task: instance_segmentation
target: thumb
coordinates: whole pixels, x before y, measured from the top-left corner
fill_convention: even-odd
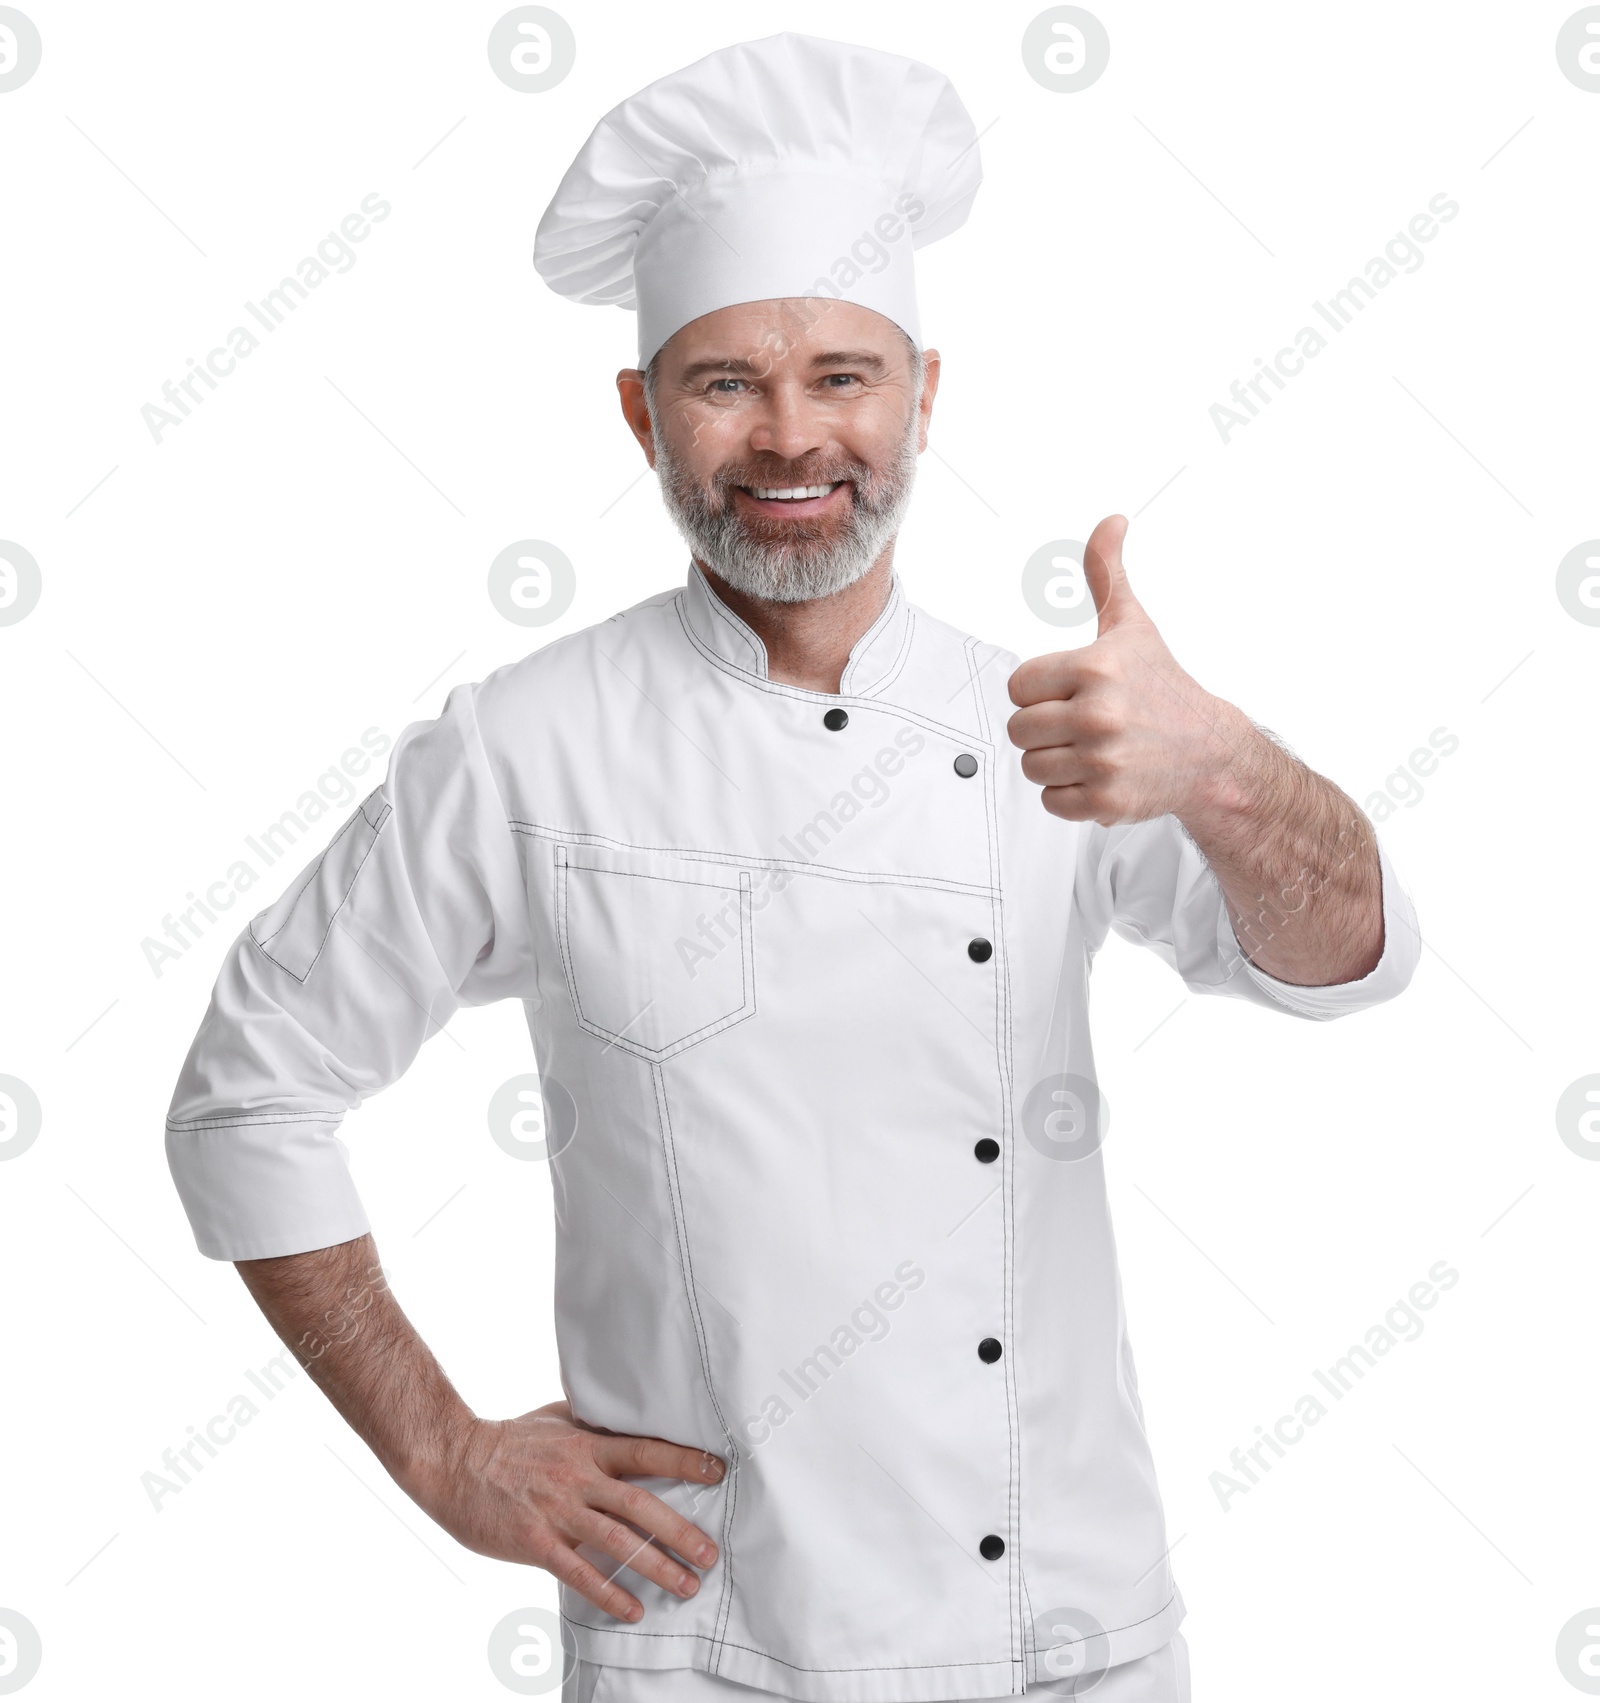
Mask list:
[[[1129,616],[1140,612],[1140,606],[1131,590],[1121,556],[1121,549],[1128,525],[1126,517],[1113,515],[1102,520],[1090,535],[1084,550],[1083,569],[1098,615],[1098,636],[1103,636]]]

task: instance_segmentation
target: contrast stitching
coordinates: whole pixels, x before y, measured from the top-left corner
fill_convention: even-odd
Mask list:
[[[745,621],[723,603],[704,581],[702,576],[701,588],[709,609],[750,646],[753,656],[759,659],[763,669],[770,668],[770,659],[764,642]],[[864,656],[899,610],[904,606],[909,630],[911,610],[901,582],[895,578],[889,597],[879,615],[853,648],[859,648]],[[894,677],[891,672],[869,686],[858,689],[861,695],[876,693]],[[897,673],[909,643],[909,631],[902,638],[901,650],[890,668]],[[844,675],[853,679],[858,663],[853,659],[846,664]],[[681,594],[686,609],[689,591],[686,586]],[[759,679],[771,678],[767,673],[754,675]]]
[[[1021,1442],[1015,1374],[1016,1343],[1014,1289],[1016,1255],[1015,1158],[1016,1137],[1011,1076],[1012,1037],[1010,1019],[1009,949],[1006,944],[1001,857],[995,797],[995,764],[985,766],[984,791],[986,830],[990,853],[995,935],[999,945],[994,982],[998,1080],[1005,1149],[1006,1211],[1004,1215],[1002,1288],[1003,1324],[1008,1344],[1004,1379],[1011,1473],[1007,1512],[1013,1537],[1010,1572],[1013,1616],[1013,1659],[1026,1666],[1032,1639],[1031,1606],[1024,1573],[1021,1534]],[[988,711],[976,661],[977,642],[969,636],[964,646],[978,724],[986,736],[989,732]]]
[[[877,698],[897,680],[910,657],[914,630],[916,622],[916,610],[908,605],[906,627],[900,652],[891,665],[887,674],[871,687],[866,689],[866,695]]]
[[[603,1026],[585,1014],[581,1002],[569,939],[566,877],[570,868],[589,873],[637,875],[641,872],[603,870],[569,863],[566,845],[555,846],[557,932],[570,999],[580,1026],[587,1032],[654,1064],[666,1059],[756,1014],[756,1005],[752,985],[749,937],[751,933],[750,887],[748,875],[741,872],[740,896],[741,958],[741,1006],[659,1048],[650,1047]],[[712,884],[682,881],[678,884],[703,887],[711,891],[733,892],[737,889]],[[640,876],[647,879],[677,880],[671,877]]]
[[[986,886],[943,877],[876,870],[850,870],[816,861],[806,861],[675,846],[658,846],[617,840],[600,834],[510,819],[507,826],[523,836],[597,844],[627,852],[654,852],[694,860],[783,870],[793,873],[812,873],[824,878],[871,884],[880,882],[925,888],[988,898],[992,890]],[[608,871],[604,873],[646,873],[650,872]]]
[[[250,926],[250,936],[262,953],[304,986],[331,936],[336,919],[346,904],[364,866],[378,842],[378,837],[392,812],[392,807],[386,803],[375,824],[367,817],[365,806],[380,788],[368,796],[356,814],[371,828],[373,836],[351,876],[343,894],[329,917],[327,928],[304,974],[298,974],[267,948],[266,942],[275,939],[292,921],[302,899],[316,880],[328,855],[354,824],[356,817],[352,816],[334,837],[293,899],[282,924],[264,940],[256,935],[254,920]]]
[[[602,1626],[577,1620],[563,1610],[562,1618],[572,1625],[608,1634],[667,1639],[690,1639],[701,1642],[714,1642],[721,1648],[746,1650],[776,1664],[799,1673],[843,1673],[900,1671],[915,1672],[935,1671],[946,1668],[987,1668],[1013,1665],[1004,1657],[924,1664],[894,1664],[858,1667],[811,1668],[787,1661],[762,1649],[705,1633],[688,1631],[668,1633],[639,1631],[636,1627]]]
[[[882,702],[866,694],[836,694],[815,692],[737,670],[710,650],[689,626],[680,598],[677,606],[680,622],[689,641],[702,656],[721,671],[755,689],[809,703],[838,705],[855,702],[963,742],[974,737],[969,729],[956,728],[898,704]]]
[[[676,884],[691,885],[708,891],[732,893],[740,889],[719,883],[690,881],[683,878],[663,875],[648,871],[617,870],[604,867],[576,864],[564,860],[564,867],[587,873],[622,876],[631,878],[672,882]]]
[[[299,899],[315,881],[331,851],[354,826],[356,815],[352,815],[338,830],[318,858],[297,890],[284,921],[273,931],[263,938],[257,937],[257,944],[265,947],[265,942],[274,939],[288,924]],[[364,811],[358,811],[359,815],[365,820]],[[254,927],[252,923],[252,934],[254,937]]]
[[[737,1445],[717,1397],[710,1368],[709,1353],[692,1272],[692,1260],[678,1174],[664,1076],[659,1063],[651,1066],[669,1185],[669,1198],[679,1242],[682,1271],[706,1388],[729,1451],[729,1465],[722,1531],[723,1587],[713,1645],[712,1671],[716,1670],[721,1658],[722,1642],[734,1588],[731,1532],[737,1501],[739,1458]]]
[[[883,676],[871,684],[857,688],[853,683],[859,665],[906,601],[902,584],[896,579],[892,585],[891,593],[878,617],[852,648],[861,654],[848,660],[841,679],[841,691],[844,684],[844,675],[851,678],[853,692],[863,695],[874,693],[884,682]],[[902,635],[902,650],[904,646],[904,635]],[[909,606],[906,611],[909,616]]]
[[[768,656],[765,643],[743,619],[730,610],[707,588],[703,588],[710,611],[732,629],[750,648],[753,659],[759,660],[763,667],[768,666]],[[679,595],[687,599],[687,587]]]
[[[749,1008],[730,1013],[660,1048],[652,1048],[605,1028],[578,1012],[579,1025],[587,1032],[652,1063],[664,1061],[716,1034],[755,1015],[753,1003]],[[577,1002],[574,994],[575,1009]]]
[[[223,1128],[246,1124],[293,1123],[319,1122],[337,1124],[342,1121],[344,1113],[285,1113],[250,1116],[238,1116],[222,1115],[189,1119],[167,1118],[165,1127],[169,1130]]]
[[[1158,1609],[1138,1620],[1115,1627],[1103,1629],[1103,1635],[1109,1637],[1121,1632],[1131,1631],[1158,1618],[1168,1610],[1176,1599],[1177,1593],[1175,1587],[1173,1592]],[[1092,1642],[1092,1638],[1097,1634],[1090,1637],[1060,1640],[1062,1645],[1085,1644]],[[1037,1649],[1034,1650],[1035,1659],[1030,1665],[1034,1670],[1034,1678],[1038,1679],[1037,1668]]]
[[[722,1647],[746,1650],[776,1664],[800,1673],[926,1672],[955,1668],[990,1668],[1015,1665],[1005,1657],[918,1664],[880,1664],[857,1667],[814,1668],[787,1661],[755,1646],[720,1639],[716,1640]],[[605,1626],[579,1620],[562,1610],[562,1618],[570,1624],[597,1632],[622,1636],[691,1639],[703,1642],[713,1641],[712,1635],[696,1632],[663,1633],[643,1631],[635,1627],[616,1625]],[[1104,1629],[1106,1637],[1132,1630],[1160,1617],[1177,1598],[1175,1592],[1154,1612],[1135,1621]],[[1063,1640],[1068,1643],[1086,1640]]]

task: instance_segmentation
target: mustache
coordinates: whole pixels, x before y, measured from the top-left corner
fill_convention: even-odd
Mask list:
[[[711,481],[713,488],[724,495],[737,487],[782,488],[851,482],[859,486],[871,479],[871,470],[860,463],[845,463],[834,467],[786,467],[777,471],[766,467],[755,468],[726,466],[717,470]]]

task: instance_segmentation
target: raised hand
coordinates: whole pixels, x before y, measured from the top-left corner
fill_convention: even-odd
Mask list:
[[[1180,815],[1211,795],[1234,759],[1240,711],[1204,691],[1178,664],[1130,587],[1120,552],[1128,521],[1115,514],[1101,521],[1085,544],[1084,573],[1098,613],[1097,637],[1088,646],[1025,660],[1011,676],[1008,691],[1019,708],[1006,725],[1009,737],[1023,752],[1022,773],[1041,786],[1044,809],[1065,819],[1110,824],[1142,821],[1169,813]]]

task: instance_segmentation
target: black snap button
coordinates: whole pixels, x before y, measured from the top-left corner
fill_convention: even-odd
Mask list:
[[[998,1158],[1000,1151],[999,1143],[991,1138],[982,1138],[975,1144],[974,1154],[978,1161],[985,1164],[990,1163]]]
[[[955,758],[953,766],[956,774],[962,778],[970,778],[976,774],[978,766],[976,758],[971,753],[962,753]]]
[[[992,955],[993,949],[991,943],[986,939],[979,937],[970,941],[967,950],[969,956],[975,963],[985,963]]]
[[[979,1545],[980,1553],[986,1560],[995,1560],[1001,1557],[1005,1551],[1005,1544],[1002,1538],[994,1534],[990,1534],[983,1537]]]
[[[978,1346],[978,1352],[980,1359],[986,1363],[992,1364],[1000,1358],[1003,1352],[1001,1342],[997,1339],[990,1336],[981,1340]]]
[[[849,719],[848,714],[843,708],[837,707],[828,710],[823,717],[823,721],[826,728],[832,731],[839,731],[846,727]]]

